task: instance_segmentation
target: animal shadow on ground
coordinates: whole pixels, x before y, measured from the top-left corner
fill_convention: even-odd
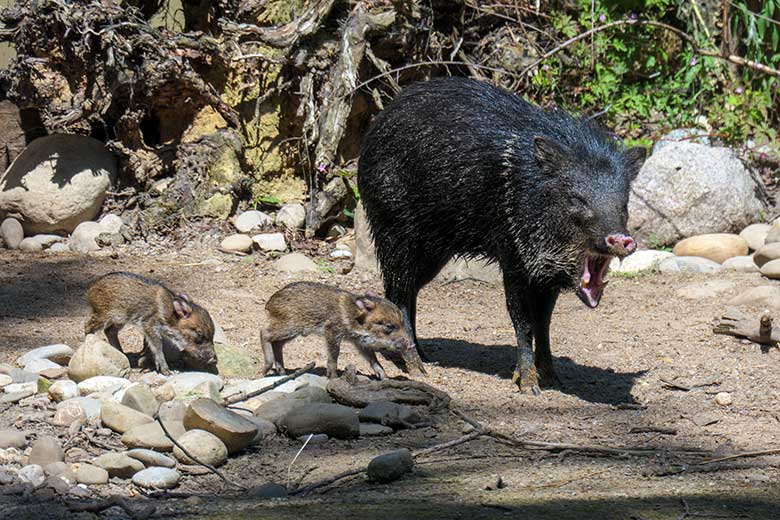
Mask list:
[[[635,381],[647,371],[620,373],[611,369],[582,365],[566,357],[557,357],[554,361],[556,370],[563,384],[555,389],[574,396],[589,402],[614,405],[621,404],[638,404],[630,393]],[[456,367],[510,379],[516,362],[516,347],[512,345],[493,345],[487,346],[459,340],[440,338],[433,338],[421,341],[422,348],[432,361],[443,367]]]

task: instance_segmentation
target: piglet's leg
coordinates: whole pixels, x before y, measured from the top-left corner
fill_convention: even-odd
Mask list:
[[[273,348],[271,343],[269,339],[270,333],[266,328],[261,331],[261,341],[263,350],[264,360],[264,366],[262,371],[262,375],[267,374],[273,367],[275,363]]]
[[[360,353],[368,362],[375,376],[380,380],[386,379],[386,374],[383,368],[379,362],[374,352],[357,345],[358,349]]]
[[[157,371],[164,375],[170,375],[170,370],[164,356],[162,340],[160,333],[152,326],[145,326],[143,329],[145,337]]]
[[[340,351],[340,342],[336,335],[327,330],[325,336],[327,344],[327,369],[326,374],[329,379],[334,379],[338,377],[338,359]]]
[[[276,341],[272,341],[271,343],[273,355],[275,361],[274,364],[276,371],[279,375],[285,375],[286,371],[284,365],[283,349],[288,340],[278,340]]]

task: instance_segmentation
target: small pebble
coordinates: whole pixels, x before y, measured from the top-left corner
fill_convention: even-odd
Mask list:
[[[714,399],[717,405],[724,406],[728,406],[732,404],[732,398],[730,393],[726,392],[721,392],[716,395]]]

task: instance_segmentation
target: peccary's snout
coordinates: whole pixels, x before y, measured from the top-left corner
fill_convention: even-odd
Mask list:
[[[605,239],[607,247],[613,255],[622,257],[631,254],[636,248],[636,241],[631,237],[624,234],[610,234]]]

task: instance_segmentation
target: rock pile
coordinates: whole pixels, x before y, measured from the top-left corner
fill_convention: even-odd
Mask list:
[[[361,410],[333,403],[325,378],[307,373],[233,407],[226,405],[243,395],[274,385],[280,377],[225,380],[211,373],[187,372],[169,376],[133,371],[125,355],[95,336],[88,336],[75,351],[66,345],[50,345],[33,350],[17,359],[18,367],[0,364],[0,386],[5,402],[17,402],[21,410],[31,406],[48,411],[53,436],[14,430],[0,431],[0,476],[10,482],[27,482],[34,488],[47,487],[59,494],[85,496],[95,486],[124,481],[145,489],[170,489],[177,486],[181,478],[180,465],[193,465],[196,460],[217,467],[251,446],[264,443],[278,434],[309,442],[392,434],[397,429],[422,425],[415,407],[388,402],[376,402]],[[372,461],[371,478],[379,482],[390,482],[411,470],[409,452],[392,452]],[[72,439],[82,430],[105,437],[108,446],[124,446],[124,449],[107,449],[93,457],[70,441],[65,445],[63,438]]]

